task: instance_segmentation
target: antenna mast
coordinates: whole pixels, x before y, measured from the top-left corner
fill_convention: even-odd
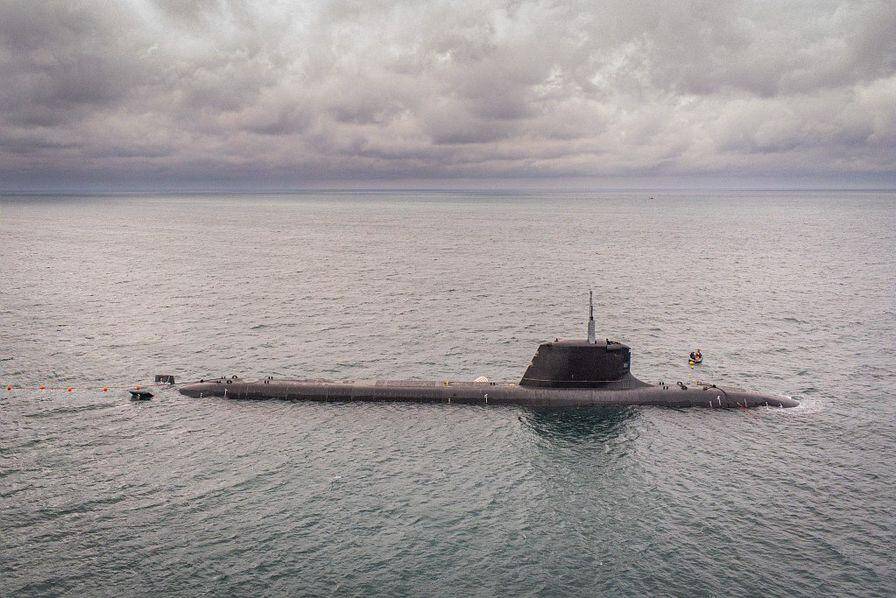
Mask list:
[[[593,294],[591,290],[589,290],[589,311],[588,334],[588,343],[592,344],[596,344],[596,340],[595,325],[593,314]]]

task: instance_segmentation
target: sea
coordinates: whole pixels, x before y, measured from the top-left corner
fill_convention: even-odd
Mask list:
[[[5,194],[0,204],[0,596],[296,595],[300,596],[894,596],[896,585],[896,193],[889,191],[349,191],[265,194]],[[795,397],[799,408],[735,410],[649,408],[545,410],[485,406],[238,401],[181,396],[176,387],[154,386],[154,374],[172,374],[180,382],[218,376],[350,379],[519,380],[540,342],[586,334],[589,291],[593,291],[598,334],[632,346],[632,373],[647,382],[711,382]],[[155,394],[151,401],[132,402],[126,390],[138,384]],[[690,369],[687,354],[700,347],[705,363]]]

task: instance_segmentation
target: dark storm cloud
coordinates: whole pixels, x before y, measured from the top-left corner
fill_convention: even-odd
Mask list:
[[[45,1],[0,1],[0,182],[77,179],[125,182],[138,173],[147,180],[269,180],[292,184],[312,179],[457,177],[702,175],[715,173],[781,175],[832,173],[848,177],[896,173],[896,12],[891,1],[686,2],[682,1],[526,2],[375,1],[285,2],[218,0]]]

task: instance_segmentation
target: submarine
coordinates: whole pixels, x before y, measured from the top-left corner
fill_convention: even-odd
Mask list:
[[[474,381],[393,381],[387,380],[342,382],[323,380],[276,380],[271,377],[256,381],[246,381],[234,376],[188,383],[179,388],[180,393],[193,398],[216,397],[253,400],[276,399],[295,401],[350,402],[402,402],[520,406],[538,408],[595,406],[602,407],[656,406],[677,408],[698,407],[713,408],[794,407],[800,404],[790,397],[754,392],[703,382],[686,384],[682,382],[647,384],[631,374],[631,348],[625,344],[608,339],[599,343],[596,339],[592,300],[590,296],[587,339],[561,340],[540,344],[519,383],[497,383],[481,377]]]

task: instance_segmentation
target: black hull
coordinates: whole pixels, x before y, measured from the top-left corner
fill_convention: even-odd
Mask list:
[[[252,400],[276,399],[295,401],[348,402],[352,401],[375,402],[400,402],[522,406],[526,407],[641,406],[729,408],[767,407],[795,407],[800,403],[788,397],[768,395],[702,383],[687,385],[648,385],[629,375],[622,380],[606,383],[598,388],[548,388],[492,383],[401,381],[354,382],[348,383],[321,381],[282,381],[270,380],[247,382],[237,379],[220,379],[186,384],[179,389],[182,394],[192,397],[217,397]]]

